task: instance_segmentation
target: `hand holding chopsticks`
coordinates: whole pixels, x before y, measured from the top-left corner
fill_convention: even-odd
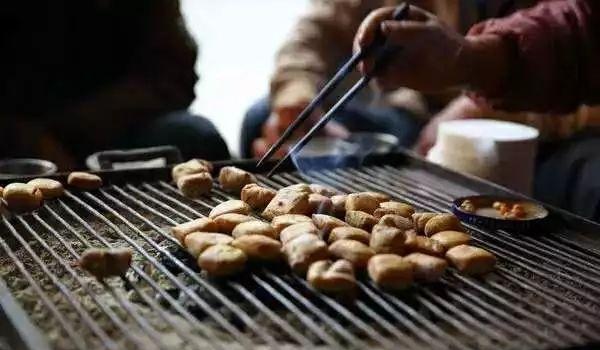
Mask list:
[[[395,49],[386,45],[386,39],[381,32],[378,32],[370,45],[356,52],[338,71],[289,127],[288,127],[277,141],[258,162],[257,166],[260,166],[263,162],[271,157],[277,150],[292,134],[314,111],[323,101],[340,83],[361,61],[368,57],[373,57],[376,62],[373,71],[365,75],[349,90],[338,101],[309,131],[306,135],[299,140],[275,166],[268,175],[269,176],[282,164],[294,154],[300,151],[329,120],[362,89],[368,84],[372,77],[372,73],[380,68],[385,62],[385,58]],[[403,3],[395,9],[392,18],[394,20],[401,20],[407,17],[409,9],[409,5]]]

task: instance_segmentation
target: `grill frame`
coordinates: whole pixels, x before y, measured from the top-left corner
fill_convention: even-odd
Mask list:
[[[398,167],[400,166],[413,169],[434,175],[447,181],[449,188],[453,187],[457,188],[459,187],[466,188],[474,193],[485,193],[506,196],[514,196],[528,199],[527,197],[482,180],[475,178],[458,174],[427,162],[415,157],[408,153],[402,152],[392,154],[371,156],[364,159],[363,166],[369,166]],[[600,225],[585,219],[566,212],[566,211],[546,205],[551,213],[551,218],[554,224],[559,223],[564,226],[570,231],[578,232],[569,236],[563,243],[565,243],[564,247],[548,243],[548,247],[557,250],[557,254],[568,256],[568,254],[558,251],[561,248],[570,249],[581,254],[577,249],[566,244],[569,243],[590,250],[600,257],[599,248],[598,237],[595,237],[594,232],[599,232]],[[148,181],[155,181],[158,179],[167,180],[170,176],[170,168],[155,168],[153,169],[119,170],[102,171],[98,172],[109,185],[126,186],[127,183],[135,183],[137,184]],[[359,319],[353,318],[352,314],[343,314],[347,311],[334,301],[327,297],[319,295],[313,295],[309,299],[299,294],[294,297],[295,302],[304,298],[305,302],[298,302],[318,315],[319,309],[315,306],[316,301],[322,302],[338,312],[344,317],[348,318],[348,322],[352,323],[368,334],[377,335],[378,331],[374,329]],[[440,310],[437,316],[441,317],[444,313],[442,309],[458,311],[455,313],[467,324],[475,325],[477,320],[473,316],[461,311],[449,303],[444,303],[429,290],[419,292],[418,299],[422,302],[429,305],[431,310]],[[254,283],[263,286],[278,286],[282,288],[282,291],[277,291],[284,299],[283,292],[284,291],[293,296],[294,291],[283,287],[292,283],[297,283],[301,286],[303,282],[298,279],[290,281],[286,280],[287,277],[280,277],[266,271],[264,275],[256,276],[253,275]],[[24,339],[18,334],[40,334],[34,331],[35,327],[25,322],[9,322],[16,317],[16,313],[8,311],[2,314],[0,318],[5,319],[13,326],[16,331],[13,336],[8,337],[11,344],[19,344],[23,347],[27,348],[27,344],[23,343]],[[367,284],[360,286],[362,292],[369,295],[375,300],[380,297],[382,305],[391,303],[398,309],[395,309],[397,313],[391,316],[397,322],[407,322],[406,318],[402,318],[399,310],[406,312],[410,311],[408,305],[404,305],[393,303],[399,301],[393,298],[384,296],[379,296],[375,289],[372,285]],[[502,319],[512,319],[516,325],[519,320],[509,314],[505,310],[492,308],[487,311],[494,312],[496,316],[491,317],[487,315],[480,314],[477,316],[496,321],[496,329],[483,329],[484,332],[490,332],[491,337],[502,337],[502,333],[497,332],[501,329],[506,333],[512,332],[496,320]],[[455,290],[450,294],[452,300],[464,306],[468,304],[465,300],[470,300],[480,306],[473,311],[475,312],[481,312],[480,308],[485,308],[486,302],[481,300],[481,297],[470,292],[458,290],[454,287]],[[373,318],[379,317],[379,324],[391,334],[395,331],[394,325],[374,312],[373,307],[363,303],[358,305],[359,309],[368,314]],[[220,167],[228,165],[235,165],[250,171],[255,171],[253,161],[240,161],[236,162],[219,162],[215,164],[217,171]],[[328,174],[328,172],[324,172],[314,175],[314,179],[319,180],[324,180],[325,176],[329,178],[325,181],[320,181],[323,182],[339,181],[339,183],[349,187],[348,178],[343,183],[341,178],[337,178]],[[485,295],[484,288],[467,279],[457,275],[453,275],[452,278],[456,278],[476,289]],[[247,299],[253,295],[243,285],[233,281],[233,288],[238,290],[240,294],[245,294]],[[281,184],[286,181],[293,182],[297,180],[293,175],[284,174],[286,175],[277,175],[273,178]],[[0,306],[4,310],[13,310],[20,307],[15,304],[0,298]],[[350,332],[338,328],[337,332],[346,336],[349,340],[360,345],[361,341]],[[511,278],[518,281],[521,276],[513,272],[501,270],[497,273],[504,274],[506,278]],[[260,302],[256,297],[253,301],[256,308],[261,309],[263,313],[268,314],[268,307]],[[110,193],[104,189],[97,194],[98,197],[102,196],[104,204],[110,200]],[[326,313],[320,313],[319,318],[323,320],[328,324],[336,324]],[[516,294],[507,289],[504,293],[504,298],[500,298],[497,302],[507,304],[507,296]],[[322,340],[330,345],[335,345],[336,341],[332,340],[326,341],[328,336],[320,333]],[[367,181],[358,174],[349,169],[349,173],[356,176],[357,181]],[[125,192],[121,187],[116,187],[112,190],[120,194],[122,199]],[[419,329],[415,324],[403,325],[418,333]],[[427,325],[427,321],[421,320],[423,327],[435,330],[435,326]],[[66,174],[60,174],[52,177],[64,181],[66,178]],[[104,209],[109,212],[118,213],[114,205]],[[82,194],[90,201],[94,201],[93,198],[96,194]],[[297,334],[293,337],[303,345],[308,345],[303,343],[302,337]],[[452,344],[452,337],[443,337],[439,334],[435,334]],[[291,311],[298,310],[298,307],[293,304],[287,306]],[[291,170],[291,165],[280,170],[281,174]],[[425,341],[431,335],[421,334],[418,337]],[[392,344],[382,341],[381,346],[393,347],[393,342]],[[267,338],[264,338],[265,343],[273,345],[277,345]],[[424,182],[421,188],[415,189],[426,191],[427,184]],[[556,318],[561,316],[553,312],[548,317]],[[75,201],[76,196],[68,193],[67,197]],[[447,284],[449,289],[452,289],[452,284],[446,280],[443,283]],[[314,321],[306,320],[304,322],[307,326],[314,323]],[[377,183],[380,188],[390,190],[386,186]],[[439,200],[447,200],[443,195],[439,195]],[[600,343],[590,343],[586,346],[600,345]],[[245,322],[252,326],[251,320],[245,319]],[[530,345],[536,344],[533,337],[529,344]],[[124,187],[131,192],[135,187]],[[192,208],[187,212],[195,214],[195,210]],[[465,329],[465,333],[474,332],[473,330]],[[398,333],[395,340],[400,339],[401,333]],[[221,195],[226,199],[228,195],[221,192]],[[584,256],[578,257],[585,264]],[[231,309],[236,310],[235,305],[229,305]],[[465,328],[464,324],[459,324],[458,328]],[[129,230],[135,231],[136,227],[129,227]],[[513,254],[509,251],[504,253],[510,256]],[[527,240],[528,245],[535,241]],[[277,319],[276,315],[271,315],[271,318]],[[23,219],[17,219],[22,225]],[[514,240],[510,243],[518,243],[518,240]],[[269,180],[261,178],[262,181],[268,182]],[[243,310],[240,318],[244,319],[243,314]],[[95,203],[102,207],[100,202]],[[393,175],[395,173],[387,168]],[[288,330],[288,333],[293,333],[293,331]],[[38,338],[43,340],[43,335]],[[452,205],[448,201],[447,206]],[[546,322],[542,318],[540,322]],[[139,320],[143,324],[145,320]],[[40,348],[30,346],[28,348]],[[112,204],[118,205],[116,201]],[[319,331],[313,329],[314,333]],[[416,344],[405,344],[409,346]],[[116,230],[121,230],[117,226]],[[500,312],[505,312],[504,316]],[[455,344],[458,348],[460,344]],[[574,308],[578,305],[572,305]],[[125,210],[126,206],[121,209]],[[138,209],[138,213],[142,211]],[[550,296],[546,296],[551,300]]]

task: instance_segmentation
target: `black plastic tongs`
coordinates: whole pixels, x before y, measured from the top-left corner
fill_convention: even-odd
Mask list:
[[[282,135],[270,148],[257,164],[258,167],[271,157],[285,142],[292,134],[313,112],[323,101],[357,65],[360,61],[369,56],[375,56],[375,65],[372,72],[366,74],[339,99],[334,105],[309,131],[305,136],[301,138],[271,170],[267,176],[270,177],[285,161],[298,152],[312,139],[317,132],[321,130],[330,119],[334,116],[336,112],[346,104],[362,89],[370,82],[374,72],[381,68],[386,62],[386,58],[399,48],[386,45],[386,39],[383,34],[379,31],[371,44],[356,53],[342,66],[304,110],[301,112],[291,125],[286,129]],[[401,3],[395,10],[391,19],[398,21],[406,18],[409,11],[409,5],[405,3]]]

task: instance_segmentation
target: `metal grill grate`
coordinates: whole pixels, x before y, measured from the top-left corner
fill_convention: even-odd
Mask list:
[[[169,234],[168,227],[208,214],[211,208],[232,197],[216,188],[211,196],[198,200],[185,199],[168,182],[132,182],[121,185],[112,185],[95,192],[68,192],[64,198],[49,202],[37,213],[9,218],[4,214],[0,228],[0,271],[8,287],[24,309],[56,348],[224,349],[265,347],[274,348],[430,348],[434,349],[493,348],[560,348],[600,342],[600,253],[572,241],[568,232],[557,232],[535,237],[469,227],[475,243],[499,256],[498,270],[482,279],[460,276],[451,269],[440,283],[418,286],[397,296],[385,293],[363,278],[360,284],[360,295],[356,302],[347,304],[311,290],[304,281],[277,267],[252,267],[250,272],[234,280],[222,281],[209,280],[199,273],[195,263]],[[372,190],[385,192],[422,210],[447,211],[453,197],[469,194],[469,190],[420,169],[374,166],[306,173],[282,173],[270,179],[258,176],[263,185],[276,188],[299,182],[319,182],[346,192]],[[71,265],[85,249],[92,247],[127,246],[135,251],[134,265],[125,278],[98,282]]]

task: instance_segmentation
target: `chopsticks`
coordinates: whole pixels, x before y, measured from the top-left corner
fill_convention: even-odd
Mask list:
[[[379,31],[371,44],[355,53],[334,75],[317,95],[284,132],[281,137],[277,140],[257,163],[258,168],[275,153],[286,141],[292,134],[314,111],[323,101],[357,65],[361,61],[368,56],[375,55],[375,66],[372,72],[365,75],[340,98],[334,105],[287,153],[284,157],[280,159],[267,175],[269,177],[286,161],[293,155],[300,151],[325,125],[335,114],[339,110],[343,107],[359,92],[370,82],[373,72],[377,71],[381,66],[385,64],[385,58],[390,56],[397,48],[388,47],[384,36]],[[409,5],[405,3],[401,3],[395,10],[391,19],[399,21],[407,17],[409,10]]]

